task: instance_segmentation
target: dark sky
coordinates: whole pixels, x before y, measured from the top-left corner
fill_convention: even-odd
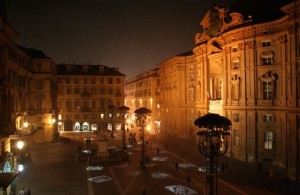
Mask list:
[[[199,23],[212,2],[216,2],[220,7],[228,7],[237,0],[169,0],[7,0],[7,20],[17,31],[20,35],[17,43],[26,47],[33,48],[41,50],[50,57],[57,63],[96,64],[103,64],[112,67],[119,67],[121,72],[125,74],[129,78],[156,67],[156,65],[179,54],[192,50],[194,43],[194,35],[201,30]]]

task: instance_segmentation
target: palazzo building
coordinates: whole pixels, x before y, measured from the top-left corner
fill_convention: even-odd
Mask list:
[[[120,72],[117,68],[111,68],[104,65],[86,65],[64,64],[60,64],[56,66],[57,68],[58,90],[57,104],[60,111],[58,115],[58,131],[81,131],[102,130],[121,129],[121,118],[120,113],[117,112],[117,108],[124,105],[124,87],[125,75]]]
[[[31,138],[37,142],[42,141],[51,141],[55,128],[54,124],[50,121],[57,115],[56,104],[57,87],[55,77],[55,65],[51,58],[47,57],[44,53],[38,50],[26,48],[15,44],[15,42],[19,35],[11,25],[5,21],[5,17],[1,14],[0,21],[0,25],[2,29],[0,33],[0,118],[1,125],[0,128],[0,134],[7,137],[13,134],[14,137],[23,136],[30,134],[35,134]],[[3,153],[6,147],[1,146]]]
[[[128,79],[125,83],[125,105],[130,108],[130,114],[129,123],[135,123],[135,118],[134,111],[139,108],[144,107],[148,108],[152,111],[151,116],[149,119],[151,129],[155,132],[159,132],[160,128],[160,99],[159,84],[160,86],[159,79],[159,72],[157,68],[152,70],[144,72],[132,78]]]
[[[227,155],[244,161],[272,163],[286,168],[288,174],[291,178],[299,180],[300,170],[300,65],[300,35],[299,31],[300,13],[300,0],[281,1],[261,0],[240,0],[229,9],[223,8],[213,5],[199,24],[203,27],[203,32],[195,35],[195,45],[192,52],[177,56],[158,65],[160,75],[161,129],[177,136],[186,138],[195,137],[196,128],[192,126],[195,119],[208,113],[216,113],[228,117],[232,122],[232,130],[230,146]]]

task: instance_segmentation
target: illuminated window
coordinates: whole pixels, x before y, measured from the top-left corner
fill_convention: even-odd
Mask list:
[[[101,113],[100,116],[101,119],[104,119],[104,115],[105,117],[104,113]]]
[[[264,149],[270,150],[273,149],[273,132],[267,131],[265,132],[264,133]]]

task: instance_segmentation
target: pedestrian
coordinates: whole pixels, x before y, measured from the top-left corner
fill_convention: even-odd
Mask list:
[[[190,187],[191,178],[188,174],[187,179],[188,187]]]
[[[262,162],[258,162],[257,167],[258,171],[262,171]]]
[[[283,181],[283,188],[287,187],[287,186],[289,183],[289,178],[290,177],[286,176],[284,177],[282,183]]]
[[[157,148],[157,154],[159,157],[159,155],[160,150],[158,146]]]
[[[271,167],[269,170],[269,176],[272,177],[274,176],[274,171]]]
[[[146,161],[146,165],[149,165],[149,158],[150,157],[146,156],[146,160],[144,161]]]
[[[175,164],[175,168],[178,172],[179,169],[179,166],[177,162]]]
[[[225,170],[225,165],[226,164],[222,163],[222,170],[223,174]]]

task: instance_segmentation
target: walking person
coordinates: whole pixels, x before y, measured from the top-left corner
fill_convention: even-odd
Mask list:
[[[179,166],[177,162],[175,164],[175,168],[178,172],[179,169]]]
[[[274,175],[274,171],[271,167],[269,170],[269,176],[272,178]]]
[[[158,146],[157,148],[157,154],[159,157],[159,155],[160,150]]]
[[[187,179],[188,187],[190,187],[191,178],[188,174]]]

